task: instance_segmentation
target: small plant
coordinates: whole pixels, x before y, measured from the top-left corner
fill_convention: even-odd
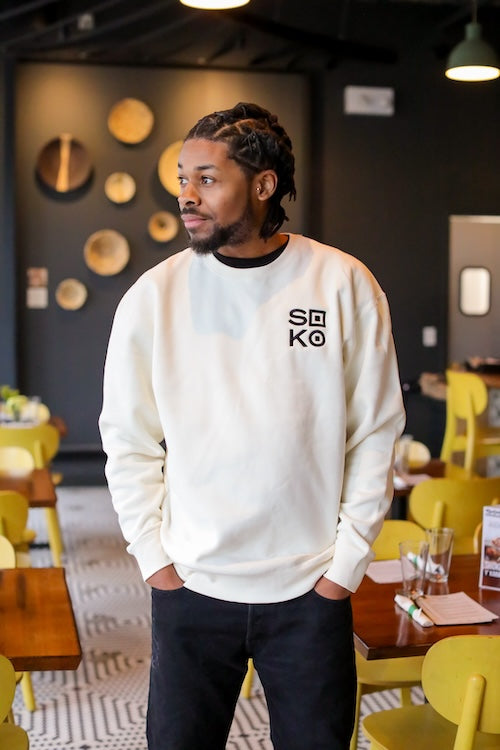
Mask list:
[[[9,385],[5,384],[0,386],[0,399],[5,402],[11,397],[19,395],[19,390],[11,388]]]
[[[24,408],[28,402],[28,397],[24,395],[19,394],[11,396],[6,400],[5,404],[5,408],[7,412],[12,418],[16,422],[20,421],[22,412]]]
[[[12,388],[8,385],[5,384],[0,387],[0,397],[4,405],[4,414],[5,414],[14,421],[20,421],[22,412],[28,401],[28,397],[19,393],[19,389]]]

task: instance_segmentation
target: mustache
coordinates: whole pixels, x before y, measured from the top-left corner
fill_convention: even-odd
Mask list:
[[[192,209],[185,209],[180,212],[181,217],[189,215],[204,219],[209,218],[208,216],[197,211]]]

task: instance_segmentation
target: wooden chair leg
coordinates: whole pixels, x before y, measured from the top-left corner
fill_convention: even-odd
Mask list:
[[[62,567],[62,562],[61,558],[63,550],[63,544],[57,512],[55,508],[45,508],[45,512],[49,542],[52,555],[53,563],[55,567]]]

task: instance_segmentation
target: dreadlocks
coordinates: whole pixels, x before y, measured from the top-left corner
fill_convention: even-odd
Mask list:
[[[260,236],[265,239],[271,237],[288,218],[281,204],[281,199],[288,194],[290,200],[297,198],[294,180],[294,168],[295,164],[291,141],[285,130],[278,122],[277,117],[258,105],[251,103],[240,103],[231,109],[212,113],[200,119],[188,133],[185,140],[200,139],[223,142],[227,145],[229,155],[249,177],[268,168],[277,172],[278,180],[276,191],[269,200],[268,212],[260,231]]]

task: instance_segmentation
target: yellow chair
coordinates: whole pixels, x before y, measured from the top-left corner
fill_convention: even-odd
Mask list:
[[[28,750],[29,746],[29,741],[28,736],[24,729],[15,725],[12,721],[12,703],[14,698],[16,683],[14,668],[9,660],[4,656],[0,654],[0,750]]]
[[[50,424],[40,424],[35,426],[22,428],[0,427],[0,446],[21,446],[28,450],[33,456],[35,463],[35,468],[42,468],[49,467],[52,460],[59,450],[60,437],[57,428]],[[61,557],[63,549],[63,543],[56,507],[48,507],[44,509],[47,524],[49,543],[53,559],[54,565],[58,567],[62,565]]]
[[[411,705],[411,687],[420,685],[423,657],[418,656],[375,660],[367,660],[356,651],[357,687],[354,729],[350,745],[350,750],[356,750],[358,739],[358,729],[362,696],[371,693],[391,689],[399,688],[402,706]],[[385,521],[379,535],[372,546],[377,560],[399,559],[399,542],[405,539],[424,540],[425,536],[424,530],[416,524],[405,520],[394,520],[390,519]]]
[[[28,450],[21,446],[0,446],[0,476],[22,477],[30,473],[35,467],[34,458]]]
[[[445,430],[441,453],[441,459],[446,462],[452,461],[454,453],[464,453],[463,467],[471,473],[475,468],[477,459],[500,454],[500,428],[482,425],[477,418],[485,413],[488,403],[488,392],[486,386],[480,377],[474,373],[446,370],[447,385],[446,418]]]
[[[15,491],[9,490],[0,490],[0,534],[4,536],[10,541],[16,553],[16,565],[19,567],[30,567],[29,545],[33,540],[36,533],[26,528],[29,510],[29,505],[25,496]]]
[[[425,656],[422,671],[422,685],[427,702],[423,705],[411,706],[376,712],[369,715],[363,721],[363,732],[370,741],[370,750],[405,750],[409,748],[422,746],[427,750],[492,750],[500,748],[500,715],[498,699],[500,688],[500,636],[463,635],[446,638],[434,644]]]
[[[36,704],[30,672],[16,672],[16,682],[21,684],[21,688],[25,705],[29,711],[36,711]],[[16,567],[16,551],[8,538],[0,534],[0,569],[11,569]]]
[[[13,546],[9,540],[2,534],[0,534],[0,569],[11,569],[16,567],[16,555],[15,550]]]
[[[482,521],[482,510],[485,505],[495,504],[500,501],[500,477],[481,478],[465,479],[437,478],[424,481],[412,488],[409,500],[409,514],[411,519],[424,528],[439,527],[454,528],[453,554],[474,554],[474,534],[478,524]]]
[[[60,437],[57,428],[50,424],[41,424],[33,426],[15,427],[0,426],[0,445],[10,446],[14,445],[23,447],[32,453],[37,468],[48,466],[59,450]]]

